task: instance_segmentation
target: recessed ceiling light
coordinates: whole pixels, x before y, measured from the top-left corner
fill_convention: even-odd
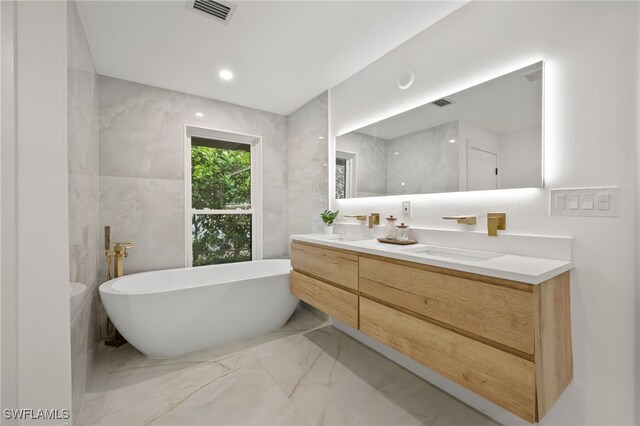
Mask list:
[[[399,152],[395,152],[392,154],[397,155],[399,154]]]
[[[449,143],[454,143],[457,141],[455,139],[451,139],[450,138]]]
[[[322,140],[326,137],[322,136],[319,136],[318,139],[320,140]]]
[[[204,114],[200,112],[196,112],[195,115],[198,117],[203,117],[204,115]]]
[[[233,79],[233,74],[231,71],[227,70],[221,70],[219,73],[219,77],[223,80],[228,81]]]

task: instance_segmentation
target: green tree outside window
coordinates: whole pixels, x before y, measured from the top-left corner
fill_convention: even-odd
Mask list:
[[[191,150],[192,176],[192,208],[198,210],[245,210],[251,208],[251,155],[248,146],[193,138]],[[192,218],[192,242],[193,266],[238,262],[252,260],[252,214],[203,214],[193,213]]]

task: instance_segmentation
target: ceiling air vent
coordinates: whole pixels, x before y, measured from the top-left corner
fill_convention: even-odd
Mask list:
[[[534,70],[521,74],[528,82],[532,83],[537,82],[542,80],[542,68],[541,68]]]
[[[189,0],[187,6],[188,9],[216,20],[227,24],[230,20],[237,7],[238,6],[223,0],[213,1],[215,0]]]
[[[442,98],[432,102],[432,104],[437,106],[440,107],[445,107],[455,102],[448,100],[444,98]]]

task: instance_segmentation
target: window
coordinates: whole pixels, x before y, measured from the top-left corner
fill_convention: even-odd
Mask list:
[[[336,157],[336,199],[343,199],[347,198],[347,185],[346,181],[347,175],[347,160],[343,158]]]
[[[335,187],[335,198],[340,199],[356,197],[356,154],[349,152],[336,150],[336,170],[335,174],[336,178]]]
[[[259,208],[260,198],[258,193],[259,147],[259,138],[247,136],[215,131],[205,132],[206,129],[192,128],[187,126],[186,173],[186,196],[187,266],[198,266],[254,260],[261,257],[260,213]]]

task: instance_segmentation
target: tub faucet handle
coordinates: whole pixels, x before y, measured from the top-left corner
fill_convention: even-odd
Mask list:
[[[135,248],[135,245],[132,243],[115,243],[115,246],[114,251],[118,254],[120,254],[124,256],[124,257],[128,257],[128,249]]]

